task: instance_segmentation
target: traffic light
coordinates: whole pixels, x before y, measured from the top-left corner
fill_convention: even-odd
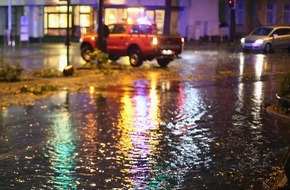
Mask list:
[[[228,0],[228,6],[231,8],[235,7],[234,6],[234,0]]]

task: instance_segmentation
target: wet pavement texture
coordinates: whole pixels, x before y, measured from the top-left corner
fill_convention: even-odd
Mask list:
[[[164,74],[164,70],[157,67],[157,62],[146,62],[141,68],[126,68],[135,72],[141,72],[149,77],[131,80],[129,75],[122,85],[107,87],[105,95],[98,95],[97,90],[91,85],[89,93],[74,93],[62,91],[43,101],[37,101],[34,105],[5,107],[0,110],[0,189],[198,189],[271,189],[283,163],[283,156],[289,144],[289,134],[281,129],[288,125],[277,122],[267,114],[265,107],[270,103],[276,103],[275,96],[284,73],[290,69],[289,54],[282,51],[267,55],[256,53],[245,54],[240,52],[216,48],[209,50],[188,49],[165,70],[169,73],[178,73],[180,80],[173,80]],[[52,53],[51,61],[42,63],[44,67],[61,57]],[[41,55],[31,55],[37,66],[36,58],[42,59]],[[83,61],[74,60],[76,66]],[[28,59],[27,64],[35,64]],[[60,68],[59,63],[52,66]],[[30,68],[41,68],[41,65]]]

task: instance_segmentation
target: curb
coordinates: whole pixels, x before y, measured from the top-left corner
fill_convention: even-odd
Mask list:
[[[290,124],[290,117],[282,114],[278,113],[275,108],[275,105],[271,105],[267,107],[266,108],[267,113],[275,119],[280,121],[284,123]],[[278,190],[279,189],[284,190],[288,189],[288,185],[287,187],[288,181],[286,173],[287,173],[285,166],[289,161],[289,160],[288,156],[284,161],[283,166],[285,174],[283,178],[278,180],[276,184],[275,185],[274,189]],[[289,152],[288,153],[289,155]]]
[[[275,106],[273,105],[269,106],[266,108],[267,113],[273,117],[275,119],[277,119],[283,122],[289,123],[290,125],[290,117],[279,113],[275,110]]]

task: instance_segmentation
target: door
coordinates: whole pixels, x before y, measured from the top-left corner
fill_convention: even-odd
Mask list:
[[[128,36],[127,31],[126,33],[127,27],[127,25],[123,24],[117,24],[113,25],[109,25],[110,34],[108,38],[108,51],[110,55],[116,55],[121,56],[126,55],[126,40]]]

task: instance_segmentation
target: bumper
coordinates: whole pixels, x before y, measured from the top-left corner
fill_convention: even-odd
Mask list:
[[[262,50],[263,49],[263,45],[251,44],[242,44],[243,49],[252,50]]]

